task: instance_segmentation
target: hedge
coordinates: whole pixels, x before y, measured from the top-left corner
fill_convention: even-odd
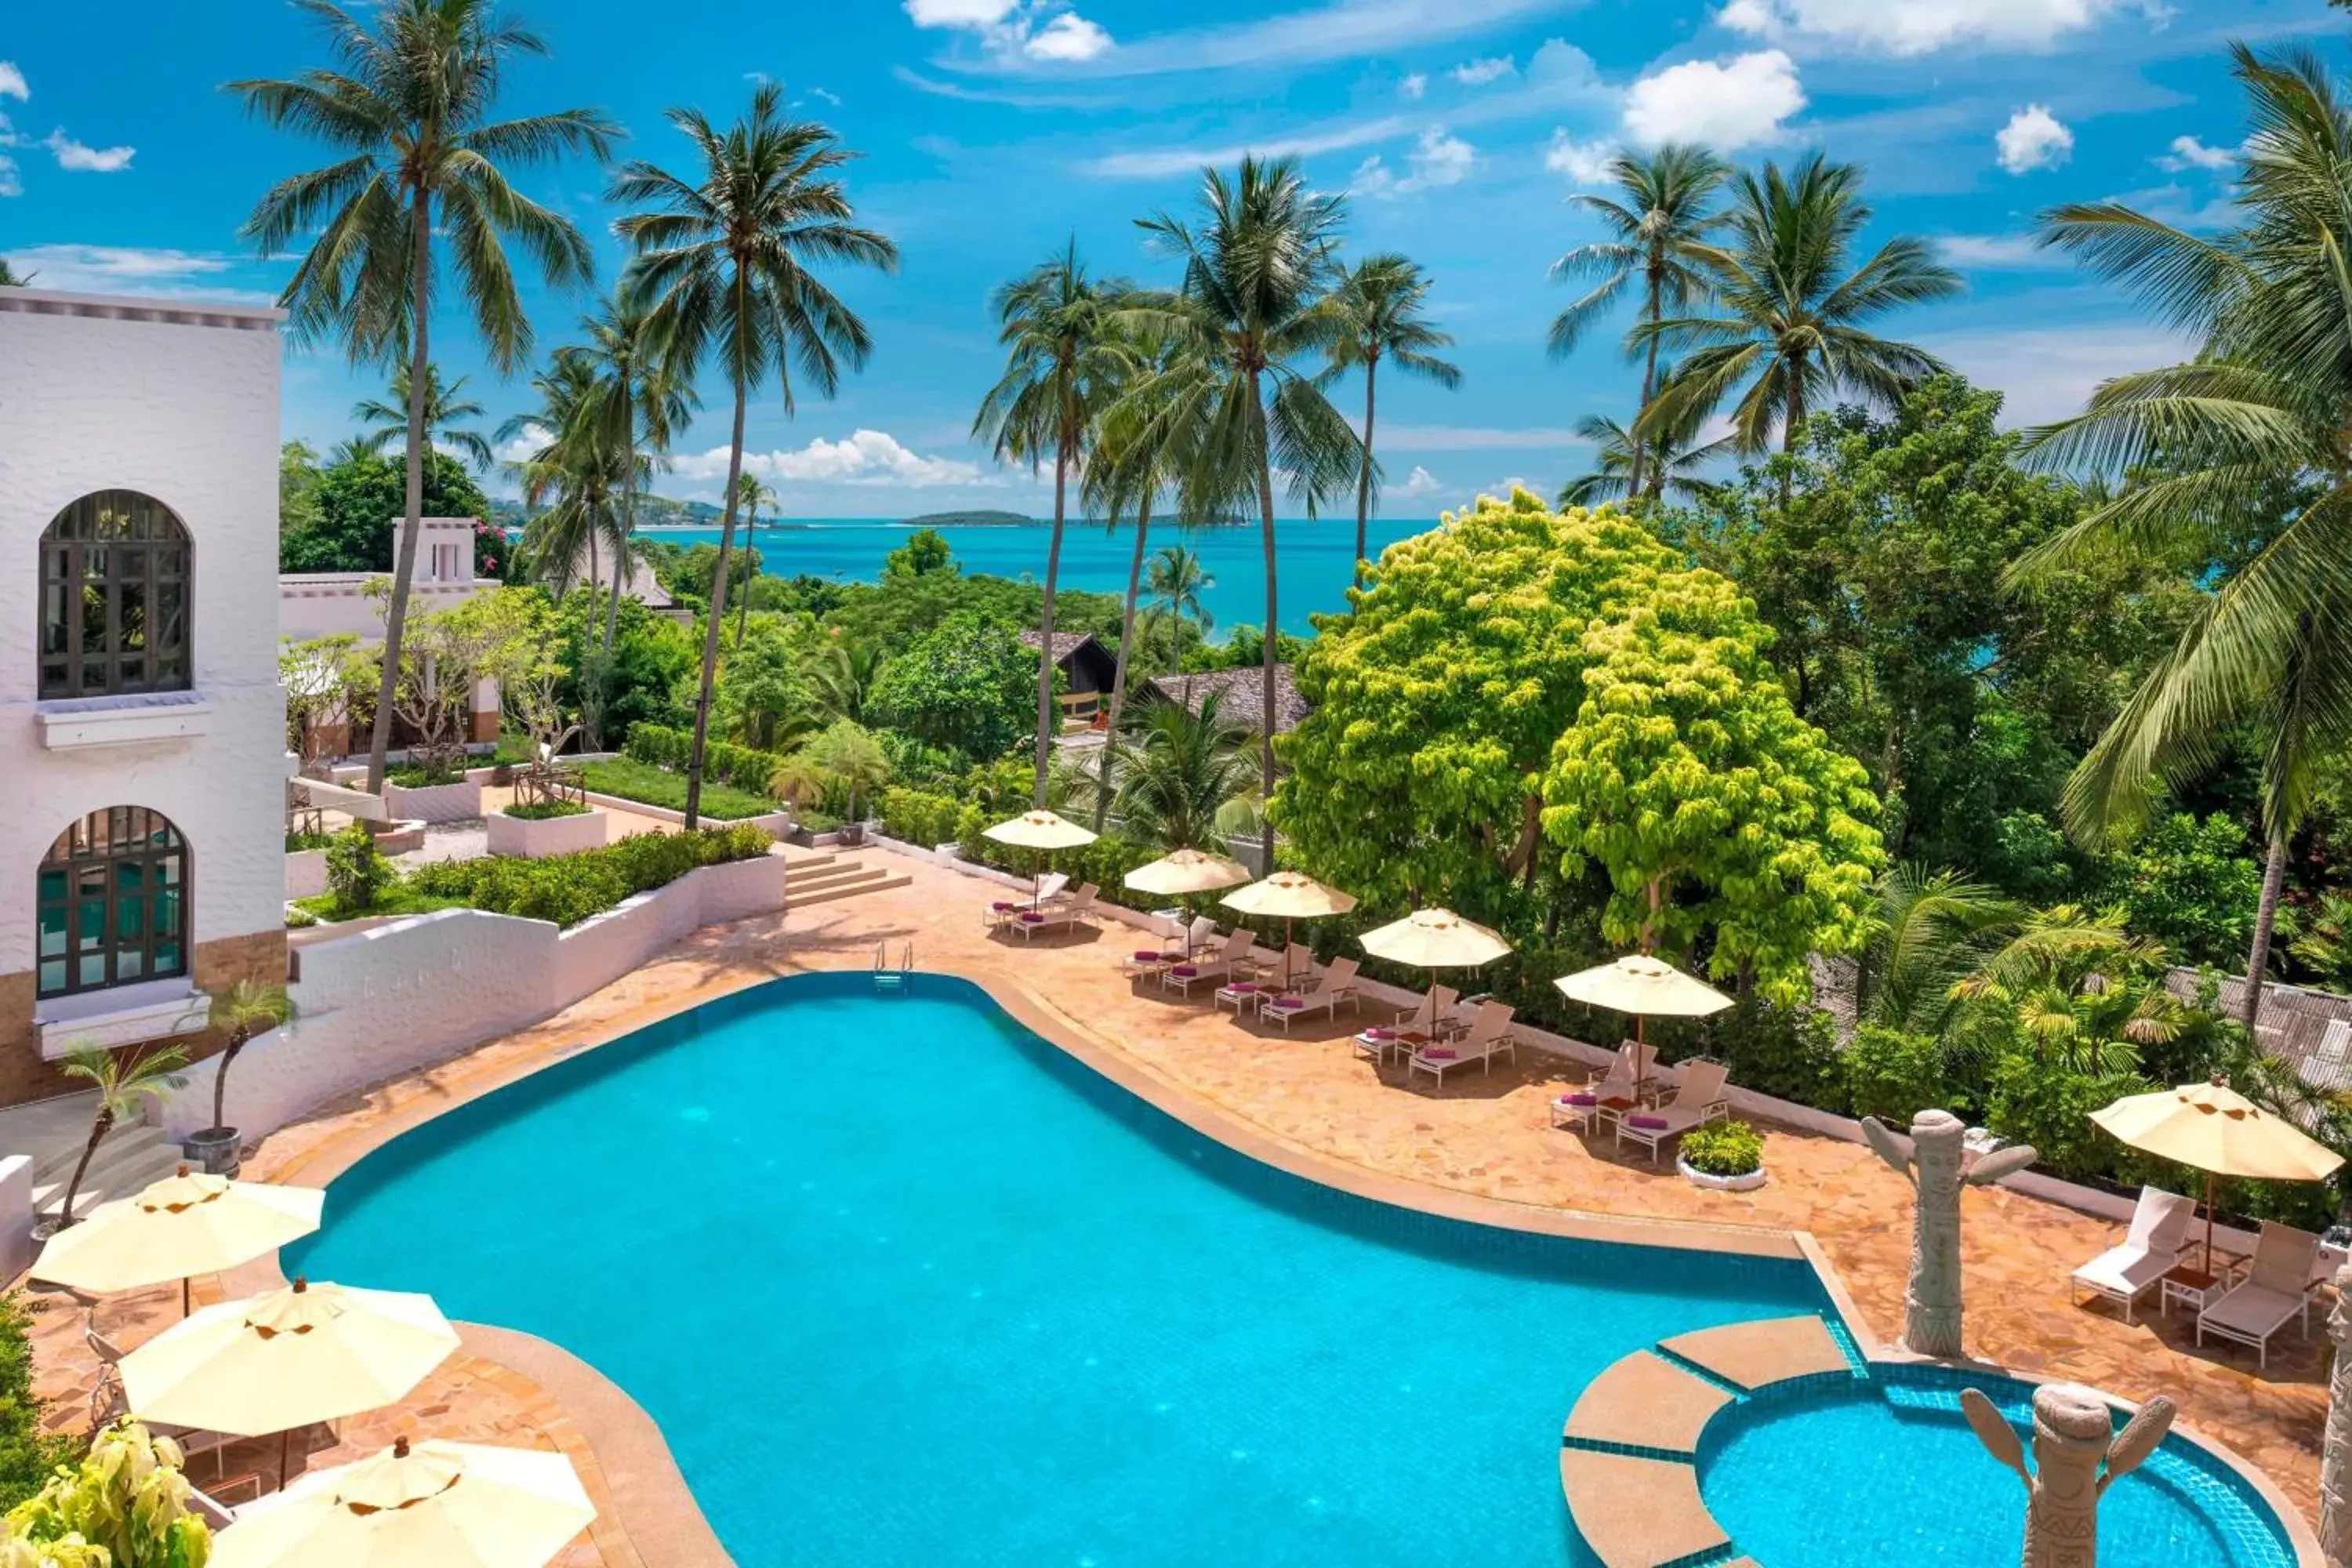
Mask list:
[[[770,781],[784,759],[776,753],[710,740],[705,745],[704,775],[707,782],[714,780],[765,797]],[[691,731],[641,722],[632,726],[624,746],[624,754],[636,761],[682,773],[688,764],[691,750]]]
[[[741,825],[673,834],[643,834],[578,854],[536,859],[502,856],[428,864],[407,873],[405,886],[423,895],[457,900],[484,911],[549,921],[567,928],[613,908],[633,895],[666,885],[695,868],[765,856],[774,840],[765,831]]]
[[[889,837],[928,849],[956,837],[963,805],[952,797],[908,788],[892,787],[884,790],[877,804],[877,815],[883,832]]]

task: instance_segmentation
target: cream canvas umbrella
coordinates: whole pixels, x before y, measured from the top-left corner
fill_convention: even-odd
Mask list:
[[[1297,919],[1318,919],[1345,913],[1353,909],[1359,900],[1352,895],[1328,887],[1297,871],[1279,871],[1231,893],[1223,901],[1225,906],[1242,913],[1283,920],[1285,930],[1283,989],[1290,986],[1289,949],[1293,922]]]
[[[2343,1158],[2280,1117],[2234,1091],[2218,1074],[2209,1082],[2126,1097],[2091,1114],[2090,1121],[2133,1148],[2206,1172],[2206,1267],[2211,1268],[2214,1200],[2218,1178],[2323,1181],[2344,1163]]]
[[[360,1568],[541,1568],[596,1517],[571,1462],[558,1453],[430,1440],[413,1444],[404,1438],[370,1458],[305,1478],[276,1497],[247,1509],[214,1542],[210,1568],[306,1568],[317,1564]]]
[[[1059,849],[1079,847],[1096,841],[1097,834],[1050,811],[1039,809],[984,828],[983,837],[1012,847],[1031,848],[1040,853],[1036,880],[1041,882],[1045,858]],[[1038,900],[1033,887],[1033,909]]]
[[[457,1336],[429,1295],[363,1289],[298,1279],[291,1286],[257,1297],[208,1306],[121,1358],[119,1368],[128,1408],[142,1418],[246,1436],[281,1433],[281,1484],[292,1429],[317,1422],[330,1422],[389,1405],[403,1397],[459,1346]]]
[[[1496,932],[1443,908],[1430,908],[1363,934],[1358,941],[1369,954],[1400,963],[1431,970],[1476,967],[1512,952],[1510,945]],[[1433,973],[1433,997],[1436,979]]]
[[[188,1281],[192,1276],[215,1273],[254,1259],[320,1228],[323,1191],[234,1181],[224,1176],[192,1173],[183,1164],[175,1175],[153,1183],[134,1195],[100,1205],[79,1225],[58,1233],[44,1245],[32,1277],[92,1294],[108,1294],[179,1279],[183,1283],[184,1315],[190,1310]]]
[[[1636,1018],[1636,1046],[1645,1045],[1644,1026],[1647,1016],[1706,1016],[1734,1005],[1734,999],[1652,954],[1626,954],[1610,963],[1555,980],[1554,985],[1572,1000],[1627,1014]],[[1636,1050],[1637,1068],[1642,1065],[1646,1053]],[[1634,1086],[1638,1096],[1641,1085],[1638,1075]]]
[[[1187,956],[1191,952],[1190,900],[1193,895],[1227,889],[1250,880],[1253,874],[1237,861],[1195,848],[1181,848],[1128,872],[1123,880],[1126,887],[1160,897],[1175,897],[1182,901],[1187,918],[1185,934]]]

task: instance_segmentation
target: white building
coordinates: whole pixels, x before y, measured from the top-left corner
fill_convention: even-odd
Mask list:
[[[286,704],[278,679],[277,480],[280,349],[277,310],[0,289],[0,1106],[66,1089],[51,1064],[78,1044],[120,1044],[202,1027],[202,986],[285,976],[283,816]]]

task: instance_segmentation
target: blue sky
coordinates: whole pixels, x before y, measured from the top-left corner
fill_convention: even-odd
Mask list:
[[[512,110],[601,105],[631,131],[625,153],[688,167],[663,107],[688,101],[729,117],[764,73],[866,155],[850,176],[863,215],[903,247],[901,273],[838,279],[878,338],[874,363],[833,402],[754,408],[749,445],[795,516],[888,516],[970,505],[1037,509],[1046,488],[996,466],[968,437],[971,411],[1000,363],[984,309],[991,288],[1075,239],[1097,271],[1163,280],[1130,221],[1151,208],[1188,205],[1202,162],[1231,163],[1244,149],[1297,153],[1318,187],[1350,192],[1350,247],[1403,249],[1434,274],[1433,311],[1458,338],[1459,392],[1384,382],[1381,446],[1392,515],[1427,514],[1519,478],[1549,489],[1584,465],[1570,427],[1586,412],[1629,413],[1634,379],[1605,340],[1557,364],[1542,353],[1543,328],[1570,294],[1545,278],[1551,259],[1595,233],[1564,198],[1591,183],[1610,149],[1675,138],[1709,141],[1745,163],[1823,150],[1866,164],[1880,233],[1936,236],[1971,284],[1967,300],[1911,313],[1891,327],[2007,393],[2020,422],[2069,411],[2100,376],[2162,362],[2175,348],[2151,322],[2027,241],[2033,215],[2054,201],[2120,196],[2180,222],[2221,221],[2228,152],[2244,133],[2224,42],[2308,39],[2339,56],[2347,26],[2317,0],[850,0],[823,7],[521,0],[554,52],[512,78]],[[319,148],[249,123],[217,85],[235,77],[291,74],[322,58],[309,24],[275,0],[120,0],[105,7],[17,7],[0,31],[0,250],[47,288],[266,300],[289,266],[241,249],[235,229],[272,180],[327,161]],[[321,350],[289,355],[285,430],[325,446],[347,433],[350,404],[381,380]],[[605,282],[621,262],[598,169],[579,162],[524,178],[593,235]],[[665,491],[710,497],[723,470],[723,412],[687,434]],[[528,402],[522,382],[500,383],[446,321],[439,356],[499,418]],[[538,292],[530,300],[542,346],[562,342],[588,300]]]

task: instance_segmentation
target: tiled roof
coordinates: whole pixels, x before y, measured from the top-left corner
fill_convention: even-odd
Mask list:
[[[1187,703],[1196,713],[1210,691],[1223,692],[1219,710],[1223,719],[1262,732],[1262,667],[1251,667],[1152,677],[1149,685],[1170,700]],[[1289,733],[1310,710],[1296,687],[1290,664],[1276,666],[1276,733]]]
[[[1058,665],[1065,662],[1084,645],[1095,640],[1091,633],[1057,631],[1054,635],[1054,661]],[[1019,637],[1024,645],[1033,649],[1040,647],[1041,636],[1035,628],[1021,631]]]

